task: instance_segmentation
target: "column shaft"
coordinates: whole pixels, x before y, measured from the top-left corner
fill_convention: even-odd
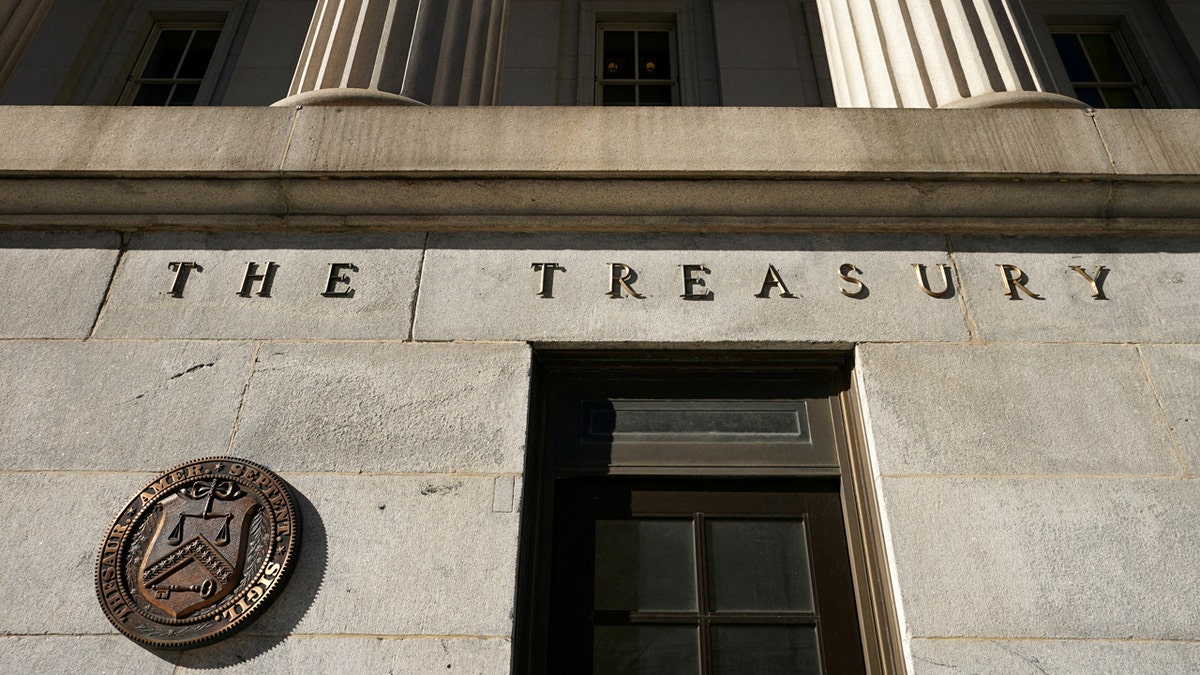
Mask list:
[[[26,49],[36,33],[52,4],[53,0],[0,0],[0,91],[4,88],[23,56]]]
[[[817,0],[839,107],[893,107],[916,108],[959,107],[1085,107],[1082,103],[1056,93],[1040,50],[1032,48],[1021,0]]]
[[[495,102],[505,0],[319,0],[288,96],[275,105],[309,104],[371,104],[489,105]]]

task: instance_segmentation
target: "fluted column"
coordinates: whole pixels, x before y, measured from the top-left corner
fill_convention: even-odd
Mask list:
[[[49,10],[53,0],[0,0],[0,90],[2,90],[23,56],[25,51]]]
[[[505,0],[319,0],[288,96],[274,105],[488,105],[495,104]]]
[[[838,106],[882,108],[1005,107],[1086,107],[1084,103],[1056,93],[1040,46],[1031,38],[1021,0],[818,0],[820,16]]]

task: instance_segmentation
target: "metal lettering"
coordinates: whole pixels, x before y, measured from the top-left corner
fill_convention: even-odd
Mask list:
[[[537,295],[543,298],[553,298],[553,284],[554,280],[553,275],[554,271],[565,271],[565,268],[554,262],[543,262],[541,263],[532,263],[531,268],[536,272],[540,272]]]
[[[355,294],[355,289],[349,287],[351,280],[344,272],[358,272],[359,268],[355,265],[351,263],[330,263],[330,267],[325,291],[320,294],[324,297],[333,297],[352,298]],[[345,285],[346,289],[338,290],[338,285]]]
[[[1005,264],[997,264],[996,266],[1001,269],[1007,290],[1003,293],[1013,300],[1021,300],[1018,290],[1023,292],[1033,299],[1045,299],[1031,291],[1024,285],[1028,283],[1028,277],[1020,268],[1015,265]]]
[[[679,296],[686,300],[708,300],[713,298],[713,291],[707,289],[704,278],[692,276],[697,273],[710,274],[710,270],[704,264],[685,264],[680,266],[682,270],[683,280],[683,293]],[[703,287],[703,292],[697,293],[695,289],[696,286]]]
[[[852,272],[856,274],[862,274],[862,271],[850,263],[840,265],[839,272],[840,279],[855,285],[854,290],[849,290],[845,288],[840,289],[841,293],[848,297],[858,299],[865,298],[869,293],[869,291],[863,282],[857,278],[850,276]]]
[[[944,281],[944,289],[936,292],[931,289],[928,281],[925,264],[912,264],[916,273],[919,285],[922,291],[931,297],[938,298],[948,298],[953,296],[954,292],[950,270],[950,265],[946,264],[937,264]]]
[[[773,265],[769,265],[760,292],[754,296],[762,299],[769,298],[771,289],[777,287],[781,292],[779,297],[786,298],[795,298],[796,296],[789,291],[779,273]]]
[[[237,295],[244,297],[250,297],[255,283],[261,284],[257,294],[261,297],[270,297],[271,288],[278,265],[274,262],[268,262],[264,274],[258,274],[259,264],[249,261],[242,286]]]
[[[1103,290],[1103,284],[1110,269],[1102,265],[1097,268],[1093,276],[1088,274],[1081,266],[1071,265],[1070,268],[1079,274],[1090,283],[1093,291],[1093,298],[1099,300],[1106,300],[1107,298]]]
[[[176,273],[171,288],[167,294],[176,298],[182,298],[191,270],[195,269],[198,273],[203,271],[202,266],[195,262],[168,262],[168,268]]]
[[[645,296],[637,293],[631,286],[637,279],[637,274],[631,267],[623,263],[615,262],[608,263],[610,271],[610,290],[607,294],[612,298],[619,299],[622,297],[621,288],[632,297],[642,300]]]

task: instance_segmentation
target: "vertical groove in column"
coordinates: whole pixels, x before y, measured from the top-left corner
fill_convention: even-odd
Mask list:
[[[23,57],[26,49],[38,31],[54,0],[9,0],[0,5],[0,91],[2,91]]]

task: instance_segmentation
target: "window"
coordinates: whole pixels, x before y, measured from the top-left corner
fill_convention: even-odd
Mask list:
[[[1200,68],[1172,11],[1159,11],[1151,0],[1024,0],[1030,29],[1048,63],[1050,80],[1058,92],[1078,98],[1095,108],[1141,108],[1164,107],[1187,108],[1200,106]]]
[[[674,31],[670,25],[638,25],[602,24],[598,29],[599,57],[596,64],[596,100],[600,105],[651,106],[668,106],[678,103]]]
[[[541,426],[527,466],[516,671],[542,673],[847,673],[890,672],[897,649],[884,611],[886,584],[866,530],[874,531],[858,474],[853,470],[843,406],[846,375],[842,362],[799,355],[538,354],[536,418]]]
[[[222,24],[180,24],[160,23],[155,25],[122,95],[122,103],[143,106],[189,106],[195,104],[206,74],[209,69],[222,29]]]

